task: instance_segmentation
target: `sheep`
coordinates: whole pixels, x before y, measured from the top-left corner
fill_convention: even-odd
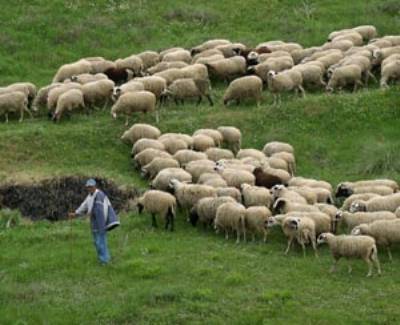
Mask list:
[[[378,179],[374,180],[370,180],[353,182],[343,182],[338,184],[336,189],[335,196],[338,197],[347,197],[353,194],[370,193],[374,193],[380,195],[384,195],[391,194],[399,189],[397,182],[387,179]],[[391,188],[391,193],[384,194],[389,191],[385,188]]]
[[[392,188],[395,193],[399,190],[399,186],[397,182],[393,180],[389,179],[374,179],[372,180],[364,180],[352,182],[343,182],[337,185],[337,191],[341,188],[343,187],[352,189],[356,187],[373,186],[386,186]]]
[[[151,92],[156,96],[157,100],[159,100],[160,99],[162,94],[167,87],[167,84],[164,78],[155,76],[147,76],[145,77],[138,77],[133,79],[133,80],[142,84],[144,88],[144,90]]]
[[[220,51],[224,56],[225,58],[229,58],[234,56],[242,52],[246,49],[246,46],[244,44],[240,43],[233,43],[231,44],[220,45],[216,47],[215,48],[215,49]]]
[[[154,51],[145,51],[138,54],[137,55],[142,61],[143,65],[143,69],[146,70],[151,67],[155,65],[160,62],[160,54]]]
[[[154,139],[158,139],[160,137],[161,133],[159,129],[151,125],[147,124],[136,123],[129,130],[125,131],[121,137],[121,141],[128,144],[133,144],[138,140],[144,138]]]
[[[390,195],[373,198],[367,201],[362,201],[358,200],[353,202],[350,207],[350,212],[365,211],[363,212],[383,211],[387,211],[394,212],[400,205],[400,193],[396,193]]]
[[[231,150],[212,147],[206,150],[205,153],[206,154],[208,159],[216,162],[222,159],[233,159],[234,157],[234,155]]]
[[[331,191],[327,190],[329,189],[318,187],[312,187],[308,186],[307,189],[309,191],[315,193],[315,194],[317,198],[317,202],[320,203],[334,204],[334,199],[333,199]]]
[[[268,72],[268,88],[274,96],[274,104],[276,104],[278,100],[281,101],[280,96],[282,92],[295,90],[296,92],[300,91],[303,97],[305,97],[305,92],[302,86],[303,81],[301,72],[294,69],[281,72],[277,74],[276,72],[272,70]]]
[[[241,132],[238,128],[230,126],[221,126],[216,129],[222,134],[223,138],[223,143],[232,150],[235,154],[240,150],[241,146]]]
[[[337,221],[336,217],[338,210],[338,208],[333,205],[324,203],[318,203],[313,206],[317,207],[320,211],[320,212],[324,213],[329,216],[329,217],[331,221],[331,228],[333,233],[336,233],[337,231]]]
[[[218,47],[217,46],[230,44],[231,42],[227,40],[223,39],[212,39],[214,40],[209,40],[191,49],[191,55],[195,55],[204,51],[211,49]]]
[[[154,178],[151,182],[150,184],[150,188],[164,191],[168,191],[170,182],[172,179],[176,179],[183,182],[188,182],[189,184],[192,180],[191,174],[180,168],[169,167],[171,168],[166,168],[160,171]]]
[[[223,196],[228,196],[234,198],[236,202],[242,203],[242,197],[241,193],[237,188],[233,187],[220,187],[222,188],[217,188],[217,195],[218,197]]]
[[[285,51],[275,51],[275,52],[259,54],[257,60],[258,58],[258,62],[261,63],[265,62],[272,58],[276,59],[277,58],[285,58],[286,61],[288,59],[291,63],[291,67],[294,64],[292,56],[289,52]],[[250,56],[254,53],[249,53],[249,57]]]
[[[270,142],[266,143],[262,150],[265,155],[269,157],[277,153],[281,152],[285,152],[289,153],[294,154],[294,150],[293,146],[287,143],[283,142],[273,141],[274,142]]]
[[[230,83],[224,94],[223,98],[223,102],[225,106],[231,101],[234,100],[239,104],[241,100],[246,99],[254,99],[259,107],[261,100],[262,96],[263,84],[262,79],[257,76],[246,76],[234,80]]]
[[[264,160],[265,160],[266,156],[265,155],[262,151],[255,149],[240,149],[236,156],[238,160],[246,157],[251,157],[261,161]]]
[[[108,60],[106,60],[103,58],[92,58],[94,59],[87,58],[83,58],[86,60],[90,63],[91,67],[91,69],[90,73],[94,74],[103,73],[107,70],[111,68],[114,69],[116,68],[116,64],[112,61]]]
[[[203,183],[200,179],[202,175],[209,174],[207,173],[201,175],[198,182],[200,184],[207,185],[216,188],[224,188],[228,186],[226,181],[221,177],[218,175],[214,174],[215,176],[211,178],[209,178],[205,181]],[[217,177],[218,176],[220,177]]]
[[[32,102],[34,99],[37,93],[37,87],[33,84],[29,82],[18,82],[9,85],[5,87],[0,88],[0,94],[3,94],[15,91],[18,91],[24,93],[28,100],[28,108],[32,107]]]
[[[243,170],[252,173],[256,167],[252,164],[246,163],[241,160],[237,159],[232,159],[228,160],[226,159],[222,159],[216,162],[216,166],[221,166],[227,168],[239,170]],[[252,162],[254,158],[250,157],[251,158],[247,157],[242,159],[252,159]]]
[[[308,48],[295,50],[290,53],[293,59],[295,65],[299,64],[305,58],[310,56],[317,51],[320,50],[320,47],[312,47]]]
[[[64,112],[70,112],[73,110],[80,108],[85,108],[84,96],[81,90],[77,89],[70,89],[61,95],[58,99],[56,108],[55,112],[53,116],[53,120],[56,122],[59,122]]]
[[[165,79],[167,86],[174,82],[175,80],[184,78],[184,74],[181,69],[177,68],[170,68],[154,74],[153,75],[153,76],[157,76]]]
[[[288,56],[277,58],[271,58],[255,66],[250,66],[246,71],[251,74],[255,74],[262,79],[264,83],[269,83],[268,75],[272,71],[278,73],[288,69],[290,69],[294,66],[293,60],[290,56]]]
[[[345,223],[349,232],[355,227],[361,224],[366,223],[370,223],[377,220],[390,220],[397,219],[396,215],[392,212],[387,211],[365,212],[357,212],[353,213],[340,210],[337,211],[336,218],[336,223]]]
[[[137,81],[130,81],[114,88],[112,98],[115,101],[122,95],[128,92],[131,92],[144,91],[145,89],[142,83],[141,83]]]
[[[285,51],[290,53],[291,52],[303,48],[300,44],[292,42],[285,42],[278,44],[273,44],[270,42],[266,42],[268,43],[262,43],[257,46],[257,47],[265,45],[273,52],[278,51]]]
[[[323,50],[334,49],[338,49],[344,52],[348,50],[354,46],[353,42],[351,40],[345,39],[337,40],[335,39],[334,41],[325,43],[322,47],[321,49]]]
[[[359,200],[366,201],[370,199],[375,197],[379,197],[379,195],[371,193],[365,193],[361,194],[356,194],[352,195],[345,199],[342,205],[341,210],[345,211],[349,211],[350,208],[352,203],[355,201]]]
[[[180,47],[171,47],[173,48],[168,48],[159,52],[160,56],[161,61],[166,54],[178,51],[184,50],[184,48]]]
[[[163,72],[162,71],[174,68],[179,69],[186,67],[188,64],[184,62],[180,61],[176,61],[174,62],[161,62],[150,68],[146,71],[151,75],[153,75],[159,72]]]
[[[193,136],[201,134],[204,135],[211,137],[213,139],[216,146],[220,147],[222,143],[223,139],[222,133],[217,130],[213,129],[197,129],[193,134]]]
[[[375,241],[371,236],[362,236],[344,235],[336,236],[330,233],[321,233],[317,240],[318,245],[320,244],[327,243],[334,259],[334,263],[330,271],[331,272],[335,272],[338,261],[341,257],[352,258],[350,257],[361,258],[368,264],[369,268],[367,275],[369,278],[372,274],[373,263],[375,265],[380,276],[381,272],[378,256],[378,253]],[[351,266],[349,263],[349,274],[352,270]]]
[[[362,75],[362,79],[367,86],[369,78],[370,77],[372,77],[376,82],[376,80],[375,76],[371,73],[371,64],[370,59],[363,56],[357,55],[353,55],[344,58],[336,64],[332,65],[327,71],[327,77],[330,79],[336,69],[340,67],[351,65],[356,65],[360,67]]]
[[[387,88],[388,86],[388,82],[392,80],[400,80],[400,60],[396,60],[390,62],[383,67],[381,73],[381,77],[380,84],[381,88]]]
[[[158,157],[161,158],[171,158],[170,154],[164,151],[156,149],[150,148],[148,148],[135,155],[134,159],[134,163],[138,169],[150,163],[153,159]]]
[[[181,61],[189,64],[191,61],[191,55],[189,51],[185,50],[177,50],[164,54],[166,55],[163,55],[161,60],[165,62],[177,61]]]
[[[103,80],[100,80],[87,83],[82,86],[82,90],[84,97],[85,106],[89,107],[103,104],[103,108],[106,106],[111,98],[113,91],[115,85],[113,81],[107,79]]]
[[[272,227],[279,224],[281,225],[283,233],[284,233],[288,240],[287,248],[283,254],[287,255],[289,251],[294,239],[302,246],[303,254],[305,258],[305,244],[311,243],[313,247],[315,255],[317,258],[316,236],[315,227],[315,223],[312,219],[305,217],[300,218],[295,216],[285,216],[280,224],[276,217],[272,217],[268,218],[267,227]]]
[[[337,36],[332,39],[332,42],[335,42],[344,40],[348,40],[352,42],[354,46],[359,46],[363,45],[363,38],[360,33],[357,32],[353,30],[354,31],[350,31]]]
[[[185,169],[188,172],[192,175],[193,181],[193,182],[197,182],[200,176],[204,173],[212,173],[214,172],[215,164],[213,161],[207,160],[195,160],[186,164]]]
[[[234,79],[235,77],[242,76],[246,73],[246,61],[243,57],[239,56],[234,56],[234,57],[211,62],[205,64],[208,70],[209,75],[217,79],[221,79],[227,81]]]
[[[263,242],[265,243],[267,240],[268,231],[267,227],[268,219],[272,215],[270,210],[264,206],[252,206],[246,209],[245,218],[245,223],[246,233],[251,233],[253,242],[255,241],[255,235],[260,232],[263,236]]]
[[[55,87],[51,89],[48,93],[47,100],[47,106],[49,113],[51,113],[55,110],[59,97],[68,90],[75,89],[81,90],[82,89],[82,85],[78,83],[70,82],[72,83],[63,84],[58,87]]]
[[[70,82],[75,82],[79,83],[83,85],[87,83],[101,80],[105,79],[109,79],[108,78],[105,74],[101,73],[94,74],[84,73],[86,74],[74,75],[64,81],[65,82],[68,80],[72,81]]]
[[[326,83],[323,79],[324,71],[320,66],[312,64],[301,64],[294,66],[293,69],[299,71],[302,75],[303,82],[303,86],[319,86],[326,87]]]
[[[255,176],[251,173],[247,171],[243,170],[236,169],[226,168],[225,167],[220,165],[216,165],[214,169],[216,171],[224,178],[227,183],[229,187],[235,187],[239,189],[242,184],[256,185],[255,184]]]
[[[325,181],[312,179],[310,178],[298,177],[294,177],[289,180],[288,185],[291,186],[306,186],[314,188],[324,188],[331,192],[332,194],[333,189],[331,184]]]
[[[152,226],[157,227],[156,215],[162,218],[165,222],[165,230],[168,230],[169,226],[171,233],[174,229],[174,220],[176,217],[176,198],[172,195],[168,193],[162,191],[156,190],[149,190],[144,193],[138,200],[137,204],[140,215],[143,210],[151,214],[152,218]]]
[[[179,150],[174,154],[173,158],[177,160],[179,162],[180,166],[184,166],[190,162],[192,161],[199,160],[206,160],[208,159],[206,154],[202,152],[198,152],[193,150]]]
[[[172,136],[168,137],[162,137],[164,138],[157,140],[160,141],[164,146],[166,151],[173,155],[177,152],[181,150],[185,150],[189,148],[188,147],[187,143],[183,140],[179,138]]]
[[[381,66],[381,72],[382,70],[385,66],[386,65],[394,61],[396,61],[400,60],[400,54],[393,54],[389,56],[382,61]]]
[[[222,57],[220,58],[224,58],[224,56],[220,50],[214,48],[212,49],[206,50],[199,53],[193,56],[192,61],[192,63],[196,63],[199,59],[204,58],[212,57],[213,56],[218,55]]]
[[[287,184],[288,179],[290,179],[290,175],[282,170],[273,169],[273,168],[258,167],[254,169],[253,174],[255,177],[255,184],[256,186],[260,186],[268,188],[272,188],[274,186],[278,184]]]
[[[340,51],[339,51],[335,53],[329,53],[331,54],[324,55],[314,60],[321,63],[322,63],[325,70],[329,68],[331,66],[339,62],[344,56],[342,52]],[[332,51],[335,51],[333,48]]]
[[[24,117],[24,112],[27,112],[32,118],[32,114],[28,108],[28,100],[24,93],[17,91],[13,91],[0,95],[0,115],[5,115],[5,122],[8,123],[8,114],[15,112],[15,113],[20,112],[20,117],[19,122],[22,122]]]
[[[372,64],[375,65],[379,65],[383,60],[391,55],[400,53],[400,46],[395,46],[393,47],[384,48],[380,49],[377,49],[373,51],[373,57]]]
[[[240,243],[241,234],[243,234],[244,240],[246,242],[246,235],[245,220],[246,208],[241,204],[236,202],[232,203],[228,202],[223,204],[219,206],[217,210],[216,215],[214,222],[214,228],[217,233],[222,230],[225,232],[225,240],[229,239],[229,231],[236,232],[237,237],[236,244]]]
[[[170,137],[172,136],[180,139],[186,142],[189,148],[193,148],[193,138],[190,136],[186,134],[182,133],[165,133],[159,137],[159,140],[162,140],[163,138]]]
[[[196,204],[190,211],[189,220],[191,224],[195,227],[198,223],[202,224],[204,228],[212,225],[214,221],[216,216],[217,210],[222,204],[227,203],[234,203],[236,202],[232,197],[225,196],[221,197],[208,197],[200,199]]]
[[[307,202],[305,198],[296,192],[291,190],[290,190],[283,185],[282,184],[278,184],[273,186],[272,185],[271,191],[274,201],[278,199],[279,198],[285,198],[289,200],[293,203],[307,204]]]
[[[131,158],[132,157],[146,149],[151,148],[156,149],[162,151],[166,151],[165,145],[160,141],[154,139],[142,138],[135,142],[132,148],[131,154]]]
[[[204,64],[205,66],[208,62],[209,63],[220,60],[225,58],[222,54],[222,53],[218,54],[215,54],[211,56],[201,57],[200,57],[193,61],[193,63]],[[207,69],[207,73],[208,75],[208,71]]]
[[[207,98],[210,106],[213,106],[213,102],[211,96],[211,86],[209,80],[205,79],[180,78],[174,81],[164,90],[162,94],[166,100],[167,97],[172,97],[177,105],[180,101],[183,105],[185,99],[196,98],[198,99],[197,104],[201,102],[203,97]]]
[[[368,41],[377,37],[377,31],[375,26],[371,25],[361,25],[363,26],[358,26],[351,29],[359,33],[362,37],[364,41]]]
[[[117,59],[115,62],[117,70],[118,69],[128,69],[133,72],[133,75],[136,76],[141,75],[141,74],[143,70],[143,61],[136,55],[132,55],[123,59]]]
[[[108,67],[104,72],[105,75],[116,84],[119,85],[125,83],[130,80],[134,77],[134,73],[132,70],[113,67]]]
[[[189,65],[181,69],[182,75],[183,73],[183,78],[188,78],[202,80],[208,80],[209,78],[208,74],[208,70],[206,66],[203,64],[198,63],[190,65]]]
[[[248,207],[255,206],[264,206],[269,208],[272,206],[273,200],[272,196],[269,190],[263,187],[253,186],[252,186],[248,184],[242,184],[240,188],[241,188],[242,196],[242,201],[244,205],[244,206]]]
[[[137,92],[130,92],[126,93],[118,98],[117,102],[112,106],[111,111],[112,116],[115,120],[120,113],[126,115],[126,119],[125,126],[127,126],[129,122],[129,117],[132,113],[137,112],[143,112],[143,113],[155,111],[156,99],[155,95],[153,93],[146,91],[141,91]],[[156,121],[158,124],[158,114],[156,111]]]
[[[189,209],[195,205],[201,198],[208,197],[217,197],[215,188],[206,185],[196,184],[186,184],[182,182],[177,179],[172,179],[169,183],[169,189],[176,197],[179,204],[181,208],[185,209]]]
[[[79,61],[61,66],[54,77],[52,83],[61,82],[62,82],[66,79],[69,78],[74,75],[77,75],[85,73],[91,73],[92,67],[89,61],[85,60],[79,60]]]
[[[51,90],[58,87],[63,84],[59,83],[54,83],[41,88],[40,88],[32,103],[32,110],[35,112],[39,111],[40,108],[46,106],[48,99],[48,95]]]
[[[396,46],[400,46],[400,36],[398,35],[387,35],[381,38],[384,39],[382,40],[388,41],[392,44],[390,45],[394,47]]]
[[[142,177],[146,177],[150,179],[151,180],[155,178],[160,171],[165,169],[168,168],[179,168],[179,164],[175,159],[171,158],[158,158],[158,157],[153,159],[150,163],[146,165],[141,169],[141,173]]]
[[[209,136],[202,134],[198,134],[193,136],[193,142],[194,140],[193,148],[194,150],[204,152],[208,149],[216,146],[216,145],[213,139]]]
[[[393,260],[390,248],[391,244],[398,243],[400,242],[400,220],[378,220],[368,224],[361,224],[357,226],[353,229],[351,234],[357,236],[361,235],[365,235],[370,236],[374,238],[378,246],[385,246],[387,250],[390,262]]]
[[[310,187],[306,186],[289,186],[288,189],[292,191],[296,192],[306,199],[307,203],[308,204],[313,205],[317,203],[317,194]]]
[[[319,212],[320,210],[316,207],[312,205],[301,203],[297,203],[290,200],[286,198],[279,198],[274,202],[273,207],[273,211],[279,214],[286,214],[290,212]]]

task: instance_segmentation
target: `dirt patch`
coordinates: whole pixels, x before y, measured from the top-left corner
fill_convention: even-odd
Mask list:
[[[23,216],[31,218],[33,220],[40,220],[45,219],[53,221],[62,220],[67,218],[67,213],[76,209],[86,197],[87,193],[84,187],[86,180],[91,177],[75,176],[69,177],[62,177],[43,180],[38,182],[18,184],[19,183],[9,183],[0,185],[0,207],[5,207],[20,210]],[[123,211],[127,204],[128,200],[132,199],[138,195],[138,191],[134,188],[120,187],[113,182],[105,179],[95,177],[99,188],[108,196],[113,206],[117,212]]]

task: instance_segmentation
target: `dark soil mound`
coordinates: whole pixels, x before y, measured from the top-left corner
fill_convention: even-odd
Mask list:
[[[18,209],[26,217],[36,220],[47,219],[53,221],[66,219],[68,211],[74,211],[81,203],[87,195],[84,185],[86,180],[91,177],[75,176],[67,177],[53,178],[30,184],[8,184],[0,185],[0,205],[12,209]],[[124,209],[129,199],[134,198],[139,193],[133,188],[125,188],[119,187],[111,181],[95,177],[99,188],[107,194],[114,208],[117,212]]]

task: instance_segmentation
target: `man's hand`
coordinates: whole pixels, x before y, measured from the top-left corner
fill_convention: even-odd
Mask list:
[[[76,213],[74,212],[69,212],[68,215],[69,218],[71,219],[76,217]]]

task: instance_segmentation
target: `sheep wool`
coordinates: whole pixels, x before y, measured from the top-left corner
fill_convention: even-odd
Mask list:
[[[161,133],[159,129],[151,125],[147,124],[142,124],[138,123],[133,125],[132,126],[129,130],[125,131],[121,137],[121,141],[128,144],[133,144],[138,140],[142,138],[157,139],[160,137]]]
[[[218,234],[219,231],[224,231],[225,235],[225,239],[229,239],[229,231],[236,232],[236,236],[237,238],[236,243],[240,243],[240,240],[242,233],[244,241],[246,241],[246,233],[245,220],[246,208],[239,203],[232,203],[228,202],[223,204],[219,206],[217,210],[216,215],[214,222],[214,228]]]

